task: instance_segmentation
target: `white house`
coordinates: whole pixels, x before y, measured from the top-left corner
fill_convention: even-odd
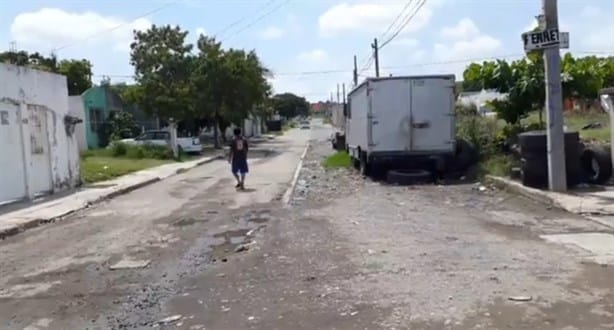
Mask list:
[[[482,90],[475,92],[462,92],[459,94],[457,102],[463,105],[467,106],[472,105],[476,106],[479,114],[484,115],[488,115],[494,111],[488,106],[488,102],[497,99],[503,99],[507,98],[507,93],[500,93],[495,90]]]
[[[80,183],[79,152],[75,129],[79,124],[68,113],[68,95],[66,77],[59,75],[23,67],[5,64],[0,64],[0,170],[0,204],[75,187]]]

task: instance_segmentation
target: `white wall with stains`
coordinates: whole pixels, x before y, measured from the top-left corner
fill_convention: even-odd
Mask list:
[[[80,94],[76,96],[69,96],[69,114],[74,117],[81,119],[83,121],[85,121],[85,111],[83,98]],[[85,122],[80,124],[76,125],[75,130],[78,146],[80,151],[88,150],[87,141],[85,127]]]
[[[65,125],[68,112],[68,95],[66,79],[64,76],[12,65],[0,64],[0,204],[25,198],[32,198],[38,195],[55,192],[75,187],[80,183],[79,154],[77,139],[73,125]]]

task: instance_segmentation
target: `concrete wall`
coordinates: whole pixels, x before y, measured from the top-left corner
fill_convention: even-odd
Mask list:
[[[85,114],[83,98],[79,95],[80,96],[69,96],[69,114],[74,117],[81,119],[83,122],[75,126],[75,133],[77,140],[79,150],[83,151],[88,149],[85,128]]]
[[[65,122],[68,111],[68,95],[66,78],[63,76],[12,65],[0,64],[0,169],[0,203],[27,198],[32,198],[40,194],[53,192],[74,187],[80,183],[79,155],[77,139],[74,131],[67,130]]]

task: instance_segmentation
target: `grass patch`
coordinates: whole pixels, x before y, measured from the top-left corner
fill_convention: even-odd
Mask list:
[[[610,141],[610,132],[609,128],[610,124],[609,115],[604,112],[596,110],[590,110],[592,111],[580,112],[566,112],[564,116],[564,122],[569,131],[578,131],[582,140],[609,143]],[[523,119],[523,124],[533,124],[539,122],[539,112],[532,112],[527,118]],[[603,127],[583,130],[583,127],[592,123],[600,123]],[[545,113],[544,113],[543,121],[546,122]]]
[[[512,168],[520,166],[519,161],[511,155],[500,154],[496,154],[487,158],[480,162],[480,175],[490,175],[506,177],[510,175],[512,171]]]
[[[352,161],[350,155],[345,151],[340,151],[327,157],[323,162],[323,166],[328,169],[333,168],[347,168],[351,166],[352,165]]]
[[[113,179],[126,174],[157,166],[172,162],[172,160],[144,159],[136,159],[120,158],[101,156],[90,156],[81,160],[81,175],[84,183],[91,183]]]

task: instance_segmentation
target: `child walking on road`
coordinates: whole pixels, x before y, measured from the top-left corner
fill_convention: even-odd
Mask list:
[[[248,150],[248,144],[246,139],[241,135],[241,131],[239,128],[235,128],[233,134],[234,132],[234,137],[230,145],[229,160],[231,167],[232,172],[237,182],[236,188],[243,190],[245,189],[244,182],[245,184],[245,177],[248,172],[247,156]]]

